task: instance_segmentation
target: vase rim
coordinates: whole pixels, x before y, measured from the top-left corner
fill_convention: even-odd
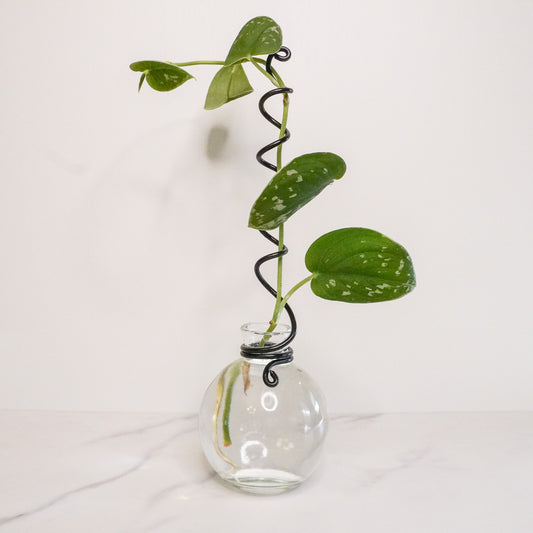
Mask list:
[[[258,335],[264,335],[267,331],[271,324],[267,322],[250,322],[242,325],[240,330],[244,333],[248,333]],[[272,332],[269,332],[273,335],[285,335],[290,332],[291,328],[289,324],[278,323]]]

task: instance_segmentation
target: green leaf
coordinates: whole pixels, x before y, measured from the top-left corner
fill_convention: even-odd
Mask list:
[[[373,230],[362,228],[346,228],[330,232],[317,239],[308,249],[305,259],[306,268],[315,275],[311,282],[311,288],[316,295],[326,299],[354,303],[365,303],[391,300],[401,297],[413,290],[416,284],[412,261],[407,251],[400,244]]]
[[[225,62],[226,65],[230,65],[242,60],[247,59],[255,55],[261,55],[270,54],[278,52],[282,44],[282,34],[281,29],[275,21],[268,17],[261,16],[248,21],[241,30],[232,45]]]
[[[154,89],[158,91],[169,91],[174,89],[186,82],[188,80],[194,78],[190,74],[181,68],[170,63],[154,61],[141,61],[130,64],[130,69],[137,72],[142,72],[139,87],[139,91],[144,80]]]
[[[138,87],[138,92],[140,92],[141,88],[146,77],[146,74],[143,72],[140,78],[139,84]]]
[[[251,210],[248,225],[252,228],[262,230],[274,229],[282,224],[292,215],[316,196],[329,184],[343,176],[346,170],[345,161],[335,154],[326,152],[318,152],[303,155],[296,158],[278,172],[268,184],[255,202]]]
[[[241,64],[224,66],[216,73],[209,87],[204,107],[208,111],[219,107],[228,102],[253,92],[252,88]]]

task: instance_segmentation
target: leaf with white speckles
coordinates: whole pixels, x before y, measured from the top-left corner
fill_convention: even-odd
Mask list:
[[[346,170],[346,166],[342,158],[335,154],[327,152],[317,152],[303,155],[296,158],[278,172],[272,179],[255,202],[250,213],[249,222],[249,227],[261,230],[273,229],[281,225],[292,215],[316,196],[329,184],[343,176]]]
[[[140,61],[131,64],[130,69],[136,72],[142,73],[139,85],[139,92],[145,79],[150,86],[155,90],[160,91],[169,91],[178,87],[190,79],[194,77],[181,68],[170,63],[155,61]]]
[[[219,107],[226,103],[251,93],[253,89],[250,84],[241,64],[224,66],[216,73],[209,87],[204,107],[208,111]]]
[[[268,17],[261,16],[248,21],[241,30],[232,45],[225,62],[226,65],[231,65],[242,60],[251,58],[252,56],[270,54],[278,52],[282,44],[282,34],[281,29],[275,21]]]
[[[314,274],[311,284],[311,289],[316,295],[325,299],[356,303],[367,303],[391,300],[401,297],[413,290],[416,284],[412,260],[404,247],[378,232],[363,228],[345,228],[330,232],[317,239],[309,248],[306,254],[305,263],[308,270]]]

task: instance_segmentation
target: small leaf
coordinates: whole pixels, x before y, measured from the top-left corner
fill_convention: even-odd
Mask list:
[[[333,153],[323,152],[317,152],[303,155],[296,158],[278,172],[268,184],[255,202],[251,210],[248,225],[252,228],[262,230],[274,229],[282,224],[292,215],[316,196],[329,184],[343,176],[346,170],[346,166],[342,158]]]
[[[163,63],[158,61],[143,60],[145,61],[140,61],[132,63],[129,67],[132,71],[137,72],[144,72],[149,70],[157,68],[161,65],[167,65],[167,63]]]
[[[236,65],[224,66],[216,73],[209,87],[204,107],[208,111],[219,107],[228,102],[253,92],[253,89],[250,84],[241,63]]]
[[[228,66],[244,59],[248,59],[252,56],[270,54],[278,52],[282,44],[282,34],[281,29],[275,21],[268,17],[261,16],[248,21],[241,30],[232,45],[225,62]]]
[[[327,233],[315,241],[306,252],[305,263],[308,270],[314,274],[311,284],[311,289],[316,295],[325,299],[354,303],[365,303],[391,300],[401,297],[413,290],[416,284],[412,261],[407,251],[399,244],[373,230],[362,228],[344,228]]]
[[[142,72],[139,88],[139,91],[145,78],[147,82],[154,90],[161,91],[170,91],[180,86],[188,80],[194,78],[190,74],[181,68],[170,63],[154,61],[139,61],[130,65],[130,69],[137,72]]]
[[[138,87],[138,92],[140,92],[141,88],[146,77],[146,74],[143,72],[140,78],[139,84]]]

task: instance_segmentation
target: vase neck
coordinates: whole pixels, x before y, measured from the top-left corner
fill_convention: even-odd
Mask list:
[[[283,343],[289,336],[291,332],[290,326],[283,324],[279,324],[273,329],[269,323],[247,323],[241,326],[243,345],[256,348],[266,346],[271,347]]]
[[[277,374],[273,370],[274,366],[290,363],[293,359],[293,350],[287,344],[290,340],[291,330],[289,326],[283,325],[279,325],[274,328],[270,328],[268,324],[245,324],[241,329],[244,336],[244,344],[241,345],[241,355],[246,359],[261,362],[265,367],[263,374],[263,380],[266,385],[270,387],[276,387],[279,381]]]

